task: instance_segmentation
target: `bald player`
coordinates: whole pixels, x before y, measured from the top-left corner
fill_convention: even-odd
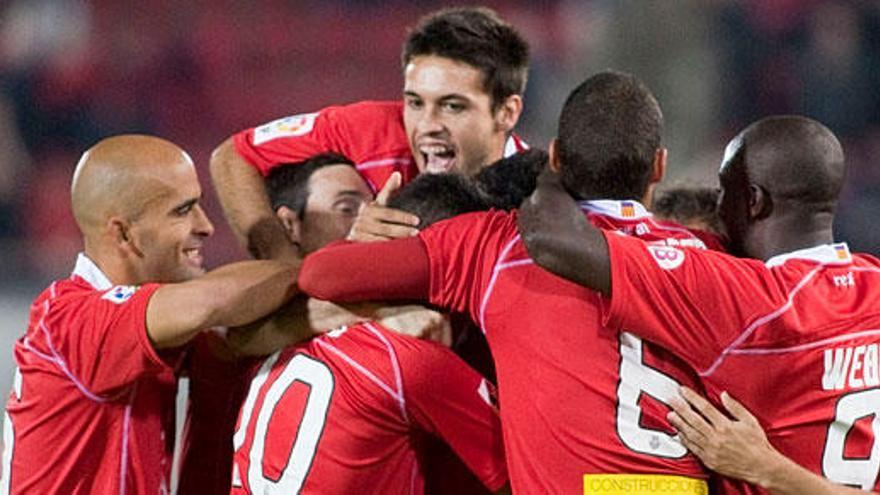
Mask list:
[[[244,325],[280,307],[292,294],[296,266],[276,261],[256,261],[231,264],[204,275],[202,245],[214,230],[199,203],[202,193],[191,158],[176,145],[153,136],[127,135],[102,140],[82,156],[74,174],[71,191],[73,212],[83,236],[84,252],[79,254],[71,277],[53,282],[33,303],[28,330],[16,343],[14,353],[17,367],[5,414],[1,493],[167,493],[171,463],[176,385],[175,370],[183,354],[180,347],[206,327]]]
[[[724,390],[754,414],[773,447],[807,469],[837,483],[876,491],[880,469],[880,301],[880,260],[869,255],[851,253],[846,244],[833,242],[832,225],[845,170],[843,149],[834,134],[818,122],[800,116],[776,116],[752,124],[729,143],[720,170],[719,212],[733,252],[747,259],[671,245],[653,244],[595,229],[576,215],[577,203],[554,181],[544,180],[521,210],[520,226],[526,246],[538,264],[563,277],[603,293],[603,321],[624,328],[675,353],[696,369],[709,395],[715,402]],[[755,488],[725,481],[715,493],[745,493]],[[750,479],[763,489],[775,489],[772,478]],[[686,416],[678,416],[693,428],[699,427]]]

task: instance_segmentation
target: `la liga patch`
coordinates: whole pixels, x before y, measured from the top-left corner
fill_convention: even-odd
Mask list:
[[[253,144],[258,145],[282,137],[293,137],[306,135],[313,130],[318,113],[301,114],[287,117],[276,120],[258,127],[254,131]]]
[[[101,298],[117,304],[122,304],[134,295],[139,288],[139,286],[115,286],[106,292]]]

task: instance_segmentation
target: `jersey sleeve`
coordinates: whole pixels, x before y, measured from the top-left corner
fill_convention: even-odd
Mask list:
[[[602,308],[606,326],[625,330],[652,341],[688,360],[699,371],[706,371],[726,349],[746,332],[753,321],[785,304],[785,292],[776,286],[763,263],[755,260],[738,259],[722,253],[692,248],[682,248],[652,244],[612,231],[605,231],[611,263],[612,291],[610,302],[605,298]]]
[[[146,308],[151,297],[160,284],[148,284],[141,286],[117,286],[102,292],[91,291],[86,297],[74,297],[56,301],[47,312],[40,326],[47,345],[69,378],[90,392],[102,396],[110,395],[145,375],[154,374],[173,368],[173,362],[181,357],[181,353],[172,351],[160,356],[150,342],[146,328]]]
[[[332,243],[306,257],[300,269],[297,280],[298,288],[311,297],[338,302],[359,302],[373,300],[427,300],[429,277],[429,265],[424,246],[419,238],[413,237],[382,242],[362,243],[343,241]]]
[[[518,237],[516,233],[515,216],[501,210],[466,214],[432,225],[418,234],[426,247],[430,265],[430,287],[429,302],[452,311],[469,313],[474,321],[479,322],[479,310],[482,297],[490,283],[496,264],[506,253]]]
[[[496,491],[507,483],[507,474],[500,421],[494,401],[496,396],[494,386],[447,349],[437,344],[408,338],[406,343],[398,346],[398,356],[401,366],[406,409],[412,423],[421,429],[437,436],[445,441],[487,488]]]
[[[359,165],[369,162],[375,157],[411,156],[402,123],[402,107],[400,102],[375,102],[368,101],[349,105],[328,107],[316,112],[288,116],[257,127],[244,130],[233,136],[233,143],[237,152],[265,176],[274,168],[285,163],[300,162],[318,154],[332,152],[344,155]]]

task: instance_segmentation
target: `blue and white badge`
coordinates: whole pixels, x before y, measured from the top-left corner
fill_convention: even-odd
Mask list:
[[[106,292],[104,294],[101,298],[117,304],[122,304],[134,295],[134,294],[139,288],[139,286],[114,286]]]

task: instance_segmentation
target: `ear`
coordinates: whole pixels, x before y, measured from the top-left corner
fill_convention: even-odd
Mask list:
[[[494,116],[496,129],[506,133],[512,131],[518,121],[523,109],[523,103],[522,96],[515,94],[507,97],[497,108]]]
[[[132,234],[132,226],[130,222],[120,217],[111,217],[107,222],[106,226],[107,230],[115,245],[121,250],[132,253],[136,256],[142,257],[144,253],[140,250],[135,238]]]
[[[770,216],[773,210],[773,201],[768,191],[759,185],[755,184],[749,184],[749,201],[748,206],[750,219],[754,221],[762,220]]]
[[[655,184],[661,182],[666,173],[668,152],[666,148],[660,148],[656,150],[652,166],[652,171],[650,181],[651,184]]]
[[[548,162],[548,168],[555,173],[558,174],[561,172],[561,165],[559,160],[558,151],[558,141],[555,137],[549,144],[548,155],[549,155]]]
[[[293,244],[298,245],[300,242],[302,234],[302,223],[297,212],[286,206],[281,206],[276,209],[276,215],[281,222],[288,237]]]

